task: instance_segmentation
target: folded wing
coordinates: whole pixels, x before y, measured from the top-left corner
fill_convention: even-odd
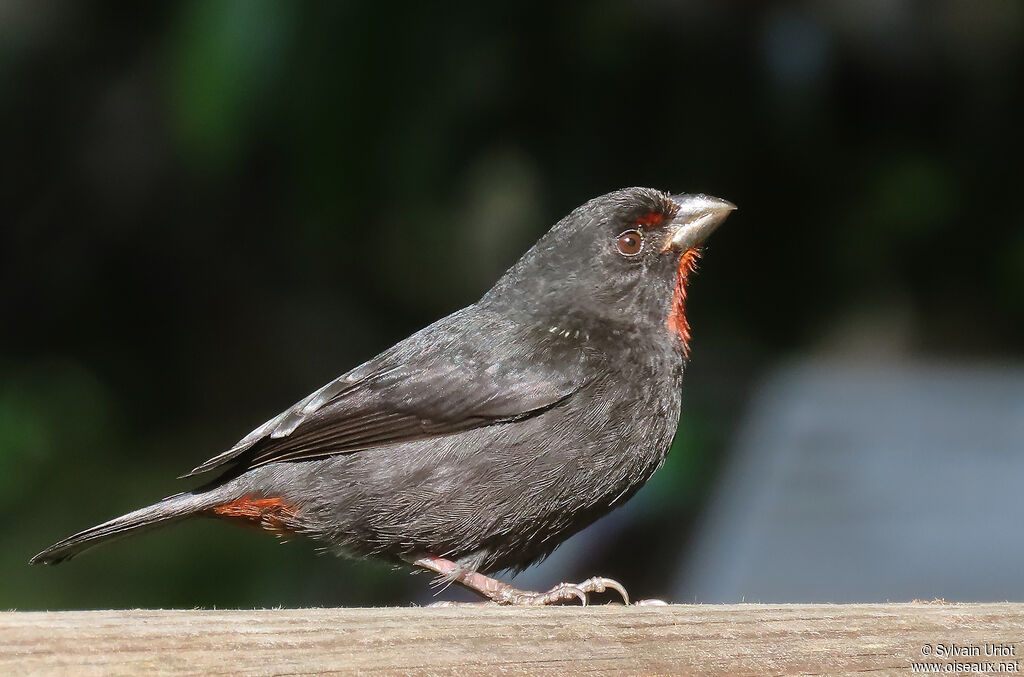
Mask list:
[[[248,469],[278,461],[295,461],[353,452],[395,443],[446,435],[482,426],[500,424],[536,415],[565,401],[586,384],[598,358],[579,343],[544,327],[526,326],[471,306],[439,321],[323,387],[253,431],[232,448],[195,468],[186,477],[217,469]]]

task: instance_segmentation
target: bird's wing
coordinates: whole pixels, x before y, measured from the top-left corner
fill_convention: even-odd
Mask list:
[[[342,454],[405,441],[428,438],[529,417],[559,404],[586,384],[599,357],[554,328],[525,326],[471,306],[439,321],[323,387],[250,433],[232,448],[196,467],[186,477],[225,467],[248,469],[279,461],[290,461]]]

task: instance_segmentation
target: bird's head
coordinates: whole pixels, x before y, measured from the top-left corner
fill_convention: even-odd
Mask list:
[[[669,194],[652,188],[626,188],[592,199],[563,218],[528,251],[484,297],[483,302],[498,303],[515,312],[573,331],[577,328],[603,326],[612,329],[653,325],[674,334],[685,353],[690,336],[685,314],[686,287],[705,240],[736,207],[723,199],[697,194]]]

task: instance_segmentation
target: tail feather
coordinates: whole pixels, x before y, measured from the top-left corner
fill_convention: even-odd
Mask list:
[[[215,491],[203,493],[182,493],[167,498],[155,504],[137,510],[77,533],[62,540],[39,553],[30,559],[30,564],[59,564],[98,544],[130,534],[169,524],[187,518],[221,503],[223,499]]]

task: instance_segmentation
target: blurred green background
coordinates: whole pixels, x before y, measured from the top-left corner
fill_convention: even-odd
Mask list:
[[[629,184],[720,195],[741,207],[710,244],[692,291],[693,359],[686,382],[681,433],[668,463],[638,498],[645,517],[578,565],[581,578],[597,573],[621,578],[637,596],[657,595],[682,553],[755,381],[778,362],[817,354],[922,356],[938,360],[1019,360],[1024,346],[1024,220],[1021,205],[1024,91],[1024,3],[1005,1],[759,3],[702,1],[433,4],[248,0],[124,3],[0,0],[0,534],[0,608],[255,606],[409,603],[428,582],[382,565],[317,556],[315,548],[204,520],[105,547],[57,569],[28,567],[26,558],[58,538],[188,486],[174,479],[310,391],[426,324],[476,299],[552,223],[586,199]]]

